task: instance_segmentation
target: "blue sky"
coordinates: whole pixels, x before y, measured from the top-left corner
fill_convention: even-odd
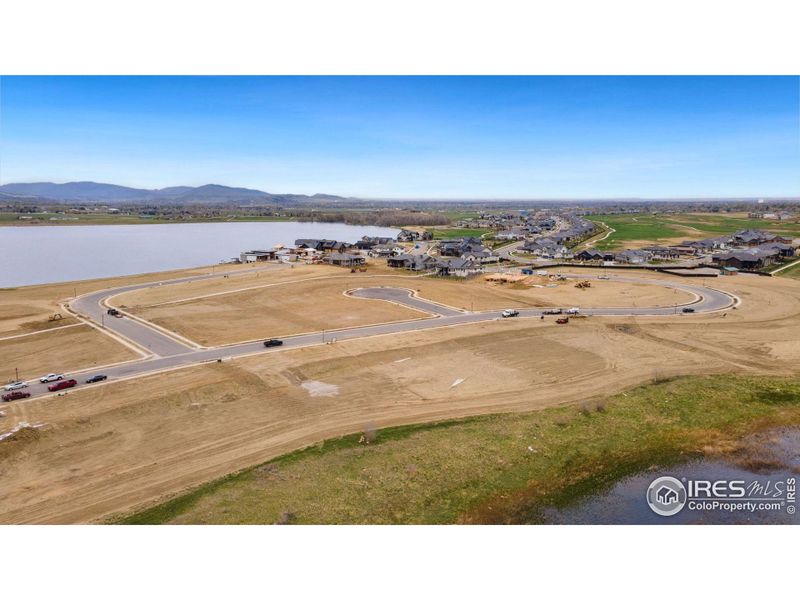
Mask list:
[[[365,197],[416,198],[583,198],[800,195],[800,77],[1,77],[0,82],[0,182],[92,180],[146,188],[211,183],[258,188],[269,192],[326,193]]]

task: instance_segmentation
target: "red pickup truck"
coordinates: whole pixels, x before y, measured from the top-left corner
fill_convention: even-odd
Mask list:
[[[7,394],[2,395],[2,400],[5,402],[27,398],[31,396],[31,393],[19,391],[15,391]]]
[[[73,387],[78,384],[75,379],[70,379],[68,380],[63,380],[56,382],[53,384],[48,386],[48,390],[52,392]]]

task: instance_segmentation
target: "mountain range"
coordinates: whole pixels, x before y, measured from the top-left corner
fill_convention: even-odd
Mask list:
[[[166,204],[226,204],[230,203],[243,204],[297,204],[310,201],[337,201],[346,199],[339,196],[323,194],[316,194],[312,196],[297,194],[274,194],[255,189],[232,187],[214,184],[209,184],[197,187],[185,186],[177,186],[158,189],[143,189],[110,184],[84,181],[59,184],[48,182],[24,183],[13,183],[0,185],[0,199],[41,201],[46,200],[69,203],[103,203],[148,202]]]

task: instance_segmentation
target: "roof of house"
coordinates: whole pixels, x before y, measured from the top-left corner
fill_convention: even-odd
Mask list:
[[[359,255],[350,253],[330,253],[327,258],[332,261],[335,260],[348,260],[363,259],[363,257]]]

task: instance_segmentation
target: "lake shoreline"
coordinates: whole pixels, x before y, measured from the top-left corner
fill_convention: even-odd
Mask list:
[[[265,221],[261,222],[225,222],[124,225],[93,225],[9,227],[0,230],[0,253],[4,258],[6,267],[0,275],[0,288],[15,288],[28,286],[90,280],[195,268],[223,263],[238,257],[243,251],[293,245],[296,239],[330,239],[353,243],[365,236],[396,237],[400,229],[373,226],[291,221]]]

